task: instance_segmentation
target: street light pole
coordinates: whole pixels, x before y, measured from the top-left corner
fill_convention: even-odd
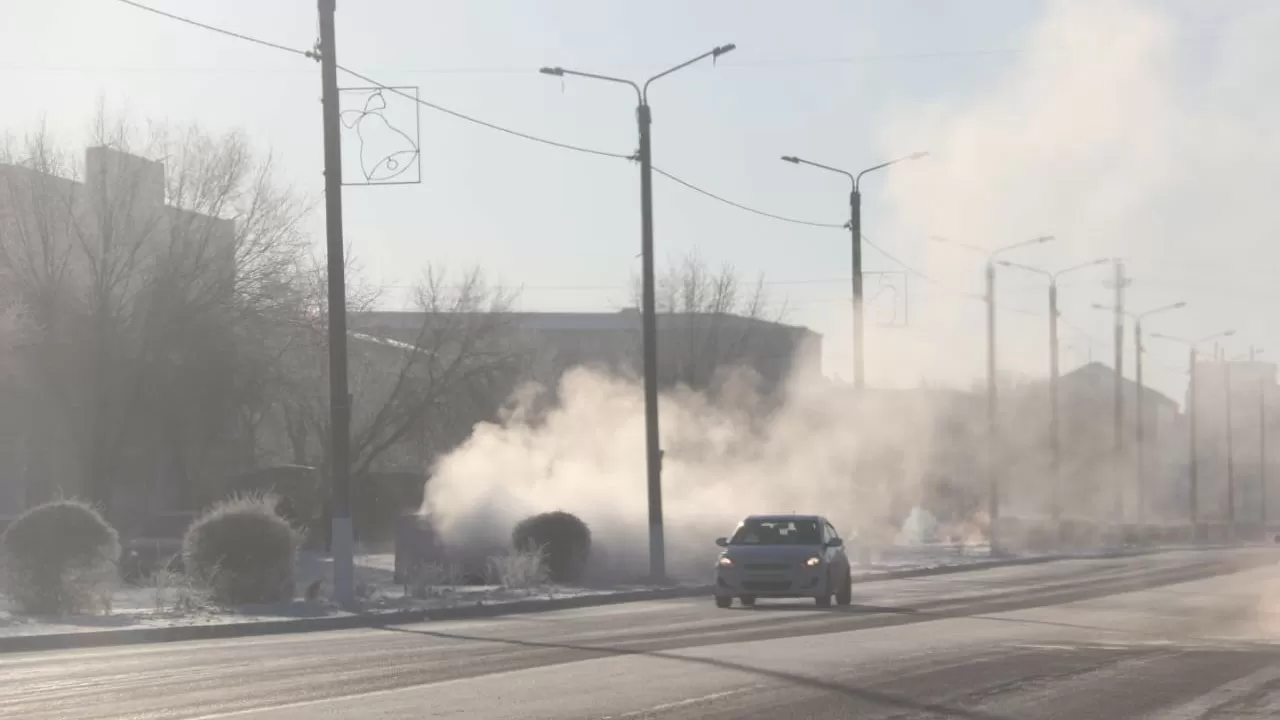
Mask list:
[[[1189,349],[1188,423],[1189,436],[1188,440],[1189,458],[1189,518],[1194,532],[1193,541],[1198,535],[1198,472],[1197,397],[1196,367],[1197,354],[1194,346]]]
[[[1229,531],[1233,540],[1235,536],[1235,524],[1236,520],[1235,505],[1235,487],[1234,466],[1231,376],[1230,366],[1232,361],[1223,359],[1223,371],[1225,390],[1225,416],[1227,487],[1227,518]]]
[[[647,96],[648,88],[654,81],[707,58],[715,59],[735,49],[735,44],[722,45],[649,78],[642,86],[630,80],[554,67],[540,68],[541,73],[557,77],[574,76],[627,85],[636,92],[639,145],[637,156],[641,170],[640,187],[641,193],[642,315],[646,448],[646,465],[649,525],[650,575],[655,582],[666,579],[661,476],[662,453],[659,433],[657,328],[656,311],[655,267],[653,235],[652,172],[650,131],[652,119]]]
[[[927,156],[928,152],[919,152],[870,167],[855,174],[850,172],[793,156],[782,156],[782,160],[789,163],[814,167],[843,175],[849,179],[851,187],[849,199],[850,219],[847,226],[851,235],[852,282],[852,318],[853,380],[855,389],[860,392],[865,389],[865,347],[864,292],[862,261],[861,222],[861,179],[867,174],[906,161],[919,159]]]
[[[1188,505],[1189,519],[1193,532],[1193,540],[1198,541],[1200,537],[1198,499],[1199,494],[1198,479],[1198,435],[1197,430],[1198,408],[1198,386],[1196,369],[1199,346],[1209,341],[1234,336],[1235,330],[1227,330],[1206,336],[1195,341],[1160,333],[1152,333],[1151,337],[1181,344],[1188,348],[1188,364],[1189,380],[1187,405],[1188,423],[1188,472],[1189,488]]]
[[[1047,271],[1035,266],[1007,261],[1000,261],[1001,265],[1031,272],[1045,276],[1049,281],[1049,311],[1050,379],[1049,385],[1050,409],[1051,483],[1051,514],[1055,522],[1061,521],[1061,449],[1059,384],[1060,376],[1060,359],[1058,329],[1059,312],[1058,307],[1058,280],[1064,274],[1110,262],[1110,258],[1102,258],[1092,261],[1075,265],[1053,272]]]
[[[940,237],[932,236],[933,241],[957,246],[982,255],[986,260],[984,268],[986,292],[984,297],[987,307],[987,408],[988,414],[987,435],[988,511],[988,529],[991,555],[1000,555],[997,534],[1001,485],[997,459],[999,429],[996,348],[996,314],[995,310],[996,274],[995,269],[996,259],[1000,254],[1019,248],[1052,241],[1054,236],[1041,236],[990,250]]]
[[[1059,393],[1060,363],[1058,329],[1058,275],[1051,275],[1049,290],[1050,336],[1050,436],[1051,458],[1051,517],[1055,524],[1060,523],[1062,511],[1061,462],[1060,400]]]
[[[1259,476],[1260,498],[1260,511],[1262,531],[1265,535],[1268,515],[1267,450],[1267,440],[1266,425],[1267,421],[1266,408],[1266,385],[1265,378],[1259,378],[1259,399],[1258,406],[1259,428]]]
[[[1186,302],[1178,302],[1139,313],[1129,312],[1120,307],[1095,304],[1095,308],[1112,312],[1132,318],[1134,325],[1135,365],[1135,437],[1136,455],[1135,459],[1136,519],[1139,525],[1145,521],[1146,501],[1145,457],[1146,452],[1145,433],[1145,404],[1143,376],[1143,321],[1150,316],[1186,307]]]

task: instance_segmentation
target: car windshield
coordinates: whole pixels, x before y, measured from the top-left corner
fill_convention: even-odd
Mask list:
[[[735,545],[820,545],[820,533],[817,521],[801,519],[749,519],[739,526],[729,543]]]

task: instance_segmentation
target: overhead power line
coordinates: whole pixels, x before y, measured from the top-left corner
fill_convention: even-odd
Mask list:
[[[520,138],[563,149],[600,156],[626,160],[633,159],[634,155],[604,151],[547,139],[480,119],[416,97],[342,65],[337,68],[350,75],[379,88],[393,93],[423,106],[484,127]],[[167,12],[130,0],[117,0],[126,5],[202,29],[310,59],[316,59],[315,52],[290,47],[204,23],[182,16]]]
[[[846,225],[835,223],[824,223],[798,219],[766,212],[725,198],[695,185],[655,166],[653,172],[663,176],[687,188],[717,201],[744,211],[775,220],[794,224],[815,227],[841,229]]]
[[[417,97],[343,65],[337,65],[338,69],[362,81],[428,108],[505,134],[557,148],[608,158],[635,161],[636,153],[618,153],[552,140],[487,121]],[[131,0],[117,0],[125,5],[201,29],[305,58],[316,59],[316,52],[291,47],[205,23],[183,16],[168,12]],[[774,220],[804,226],[831,229],[848,228],[847,224],[819,222],[779,215],[736,202],[701,187],[657,167],[653,167],[652,171],[684,187],[716,201],[749,213]],[[980,295],[952,287],[904,261],[863,235],[862,241],[910,274],[944,291],[970,299],[983,300]],[[998,305],[1007,310],[1031,315],[1042,314],[1020,308]]]
[[[342,65],[337,65],[338,69],[354,77],[426,107],[481,126],[520,138],[568,150],[605,157],[627,160],[634,160],[634,154],[626,154],[600,150],[543,138],[485,121],[416,97]]]
[[[117,0],[120,2],[138,9],[145,11],[196,27],[263,46],[304,57],[310,57],[310,52],[282,45],[200,22],[190,18],[171,13],[130,0]]]

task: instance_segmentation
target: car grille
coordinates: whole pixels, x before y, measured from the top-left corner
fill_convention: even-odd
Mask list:
[[[765,592],[776,592],[791,590],[791,585],[790,581],[758,581],[744,581],[742,584],[744,589]]]
[[[749,563],[744,565],[745,570],[752,571],[767,571],[774,572],[787,570],[789,566],[785,564],[771,563],[757,563],[753,564]]]

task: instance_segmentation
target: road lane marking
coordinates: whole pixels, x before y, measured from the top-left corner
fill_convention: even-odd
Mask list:
[[[599,720],[624,720],[628,718],[634,718],[696,704],[729,696],[756,689],[752,687],[714,693],[702,696],[657,705],[644,709],[630,712],[619,715],[603,716]]]
[[[1225,683],[1194,699],[1179,706],[1152,713],[1149,717],[1153,720],[1198,720],[1207,716],[1215,710],[1235,700],[1253,693],[1273,682],[1280,680],[1280,665],[1270,665],[1251,674]]]

